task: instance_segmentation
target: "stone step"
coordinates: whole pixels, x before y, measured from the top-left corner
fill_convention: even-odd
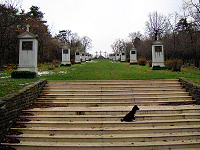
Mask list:
[[[112,106],[128,106],[133,105],[131,106],[137,105],[141,105],[145,106],[152,105],[164,105],[173,104],[177,105],[186,104],[192,104],[196,102],[195,100],[179,100],[173,101],[167,100],[169,101],[150,101],[130,102],[98,102],[94,101],[94,102],[62,102],[53,101],[55,102],[42,101],[38,101],[34,103],[38,105],[50,106],[51,108],[51,106],[60,107],[58,106],[65,107],[95,107]]]
[[[32,121],[24,122],[26,121],[21,122],[19,121],[15,123],[19,124],[29,127],[56,127],[60,128],[67,127],[65,128],[74,127],[85,127],[98,128],[103,127],[101,128],[112,127],[136,127],[143,126],[147,127],[152,126],[170,126],[189,125],[196,125],[200,124],[200,119],[181,119],[177,120],[150,120],[131,122],[122,122],[119,120],[118,122],[114,121]]]
[[[54,98],[66,98],[64,97],[71,98],[105,98],[103,97],[108,98],[127,98],[144,97],[172,97],[187,96],[190,94],[186,92],[178,92],[176,93],[164,93],[166,94],[160,93],[140,93],[124,94],[117,94],[119,93],[113,94],[48,94],[44,93],[40,94],[40,97],[43,98],[49,98],[47,97]]]
[[[161,101],[166,101],[164,102],[171,101],[179,101],[192,100],[192,97],[190,96],[175,96],[171,97],[143,97],[127,98],[48,98],[43,97],[37,98],[37,102],[68,102],[95,102],[93,101],[98,102],[138,102],[138,105],[141,102],[145,102],[154,101],[152,102]]]
[[[16,138],[20,140],[20,142],[86,142],[90,141],[91,143],[95,143],[101,141],[102,143],[107,142],[148,142],[165,141],[169,141],[174,140],[172,141],[185,140],[196,140],[200,139],[200,133],[198,132],[194,132],[192,133],[166,133],[146,134],[142,134],[136,135],[138,134],[107,134],[87,135],[66,135],[60,134],[62,135],[50,134],[37,134],[39,135],[33,134],[34,135],[30,134],[12,135],[8,136],[10,138]]]
[[[102,88],[107,87],[105,88],[114,87],[121,87],[119,88],[124,87],[162,87],[160,88],[165,87],[177,87],[181,88],[182,87],[180,83],[146,83],[148,84],[144,83],[132,83],[128,84],[130,83],[124,84],[112,84],[108,83],[102,84],[87,84],[83,83],[79,84],[73,83],[75,84],[67,84],[69,83],[63,84],[65,83],[49,84],[49,83],[44,86],[46,87],[61,87],[65,88],[66,87],[71,88],[75,87],[76,89],[76,87],[81,88],[79,87],[86,88]]]
[[[39,100],[45,100],[49,101],[49,100],[53,101],[53,100],[57,101],[61,100],[59,101],[70,101],[70,100],[79,102],[80,101],[97,101],[95,102],[102,101],[113,101],[111,102],[118,101],[136,101],[140,102],[141,100],[146,101],[144,100],[151,101],[160,101],[165,100],[163,101],[172,100],[191,100],[192,98],[192,96],[187,96],[189,95],[184,96],[174,95],[176,96],[160,97],[144,97],[144,96],[142,97],[138,96],[137,98],[136,95],[133,99],[133,97],[127,98],[129,97],[115,98],[111,97],[111,98],[102,97],[90,98],[84,98],[86,97],[79,98],[75,98],[71,97],[73,98],[66,97],[62,98],[63,97],[50,97],[40,96],[40,97],[36,99]]]
[[[126,106],[128,107],[123,106],[119,106],[117,107],[86,107],[88,108],[80,107],[48,107],[44,109],[45,108],[34,108],[32,109],[22,110],[22,113],[34,115],[123,115],[128,113],[132,108],[131,106]],[[149,114],[175,114],[194,113],[200,113],[200,108],[197,104],[196,106],[188,105],[182,106],[184,105],[182,105],[178,106],[139,106],[140,110],[138,110],[136,114],[138,115]]]
[[[179,79],[155,79],[153,80],[85,80],[69,81],[63,81],[65,80],[59,81],[48,81],[48,84],[61,84],[59,83],[66,84],[132,84],[143,83],[141,84],[147,83],[145,84],[154,83],[178,83]]]
[[[87,142],[82,142],[78,143],[74,142],[22,142],[14,144],[8,144],[11,146],[19,150],[28,148],[30,150],[42,149],[43,150],[53,150],[57,149],[62,150],[86,150],[90,149],[95,150],[111,150],[109,149],[130,150],[135,149],[139,150],[143,150],[162,149],[170,149],[186,147],[189,148],[199,148],[200,140],[198,139],[196,140],[187,140],[171,141],[167,141],[149,142],[134,142],[136,143],[130,142],[104,142],[100,141],[95,143]],[[7,144],[2,144],[5,145]]]
[[[179,90],[184,88],[180,85],[172,86],[144,86],[138,87],[137,85],[135,86],[131,86],[125,85],[127,86],[120,85],[122,86],[117,85],[108,87],[91,86],[93,87],[87,86],[78,86],[80,85],[74,86],[59,86],[53,87],[53,85],[51,86],[47,86],[47,85],[42,89],[47,90],[76,90],[82,91],[85,90],[171,90],[169,89],[174,90]]]
[[[20,119],[25,120],[27,119],[33,121],[118,121],[124,117],[125,115],[125,114],[123,115],[44,115],[26,116],[20,116]],[[189,119],[200,119],[200,114],[198,113],[190,113],[188,114],[149,114],[137,115],[136,113],[136,121],[153,120],[170,120]]]
[[[61,135],[67,135],[87,135],[106,134],[104,135],[111,134],[147,134],[166,133],[187,133],[200,132],[200,125],[192,125],[188,126],[182,125],[184,126],[164,126],[144,127],[143,126],[137,127],[118,127],[94,128],[88,127],[82,128],[84,127],[77,128],[71,127],[73,128],[61,128],[53,127],[55,128],[47,127],[41,127],[21,128],[11,128],[11,131],[16,132],[14,131],[21,132],[24,134],[37,134],[35,135],[42,134],[46,134]]]
[[[117,94],[115,93],[122,94],[127,94],[144,93],[160,93],[164,94],[175,93],[180,93],[185,92],[185,89],[168,89],[164,90],[160,89],[153,89],[143,90],[145,89],[137,90],[73,90],[61,89],[53,90],[55,89],[50,89],[48,90],[42,90],[42,93],[43,95],[48,94]]]

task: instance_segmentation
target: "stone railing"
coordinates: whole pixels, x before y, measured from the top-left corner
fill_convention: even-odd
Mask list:
[[[196,100],[197,104],[200,104],[200,85],[197,84],[185,78],[181,77],[177,79],[179,79],[179,80],[187,91],[191,93],[189,94],[194,98],[192,99]]]
[[[42,79],[30,85],[25,87],[18,91],[8,95],[0,99],[0,140],[1,142],[3,138],[8,130],[13,124],[17,119],[17,118],[20,114],[21,110],[31,106],[34,102],[47,82],[47,80],[46,79]]]

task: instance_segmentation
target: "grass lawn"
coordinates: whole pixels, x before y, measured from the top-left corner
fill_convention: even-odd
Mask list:
[[[42,78],[46,78],[49,80],[136,80],[159,79],[173,79],[179,77],[184,77],[197,83],[200,84],[200,70],[196,69],[193,67],[186,68],[182,68],[181,72],[173,72],[170,70],[151,70],[151,68],[147,66],[131,65],[125,62],[121,63],[117,61],[103,60],[97,60],[99,59],[88,62],[84,62],[81,64],[76,64],[69,67],[59,67],[54,70],[49,71],[47,66],[43,66],[39,67],[39,71],[40,77],[33,79],[12,79],[10,76],[11,71],[0,71],[0,98],[19,89],[25,86]]]
[[[182,68],[181,72],[173,72],[170,70],[151,70],[151,68],[147,66],[132,65],[128,65],[130,64],[125,62],[121,63],[117,61],[103,60],[94,60],[91,62],[85,62],[81,64],[76,64],[70,67],[61,67],[57,68],[50,73],[52,74],[42,75],[41,78],[46,78],[49,80],[136,80],[157,79],[171,79],[179,77],[184,77],[192,80],[195,81],[199,84],[200,84],[200,70],[193,68]],[[43,68],[39,68],[40,71]]]
[[[11,78],[11,71],[0,71],[0,98],[6,95],[21,89],[21,88],[39,80],[39,78],[27,79],[15,79]]]

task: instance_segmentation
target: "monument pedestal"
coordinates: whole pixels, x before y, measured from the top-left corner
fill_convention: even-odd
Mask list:
[[[71,66],[71,62],[68,62],[62,61],[60,66]]]
[[[38,67],[34,67],[33,65],[33,67],[27,66],[18,66],[17,69],[17,71],[27,71],[36,72],[37,74],[38,70]]]

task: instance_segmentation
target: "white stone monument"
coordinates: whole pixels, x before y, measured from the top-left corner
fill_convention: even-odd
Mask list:
[[[84,55],[86,55],[83,51],[81,55],[82,62],[85,62],[86,60],[86,56]]]
[[[124,51],[122,51],[121,54],[121,62],[125,62],[126,60],[126,56]]]
[[[75,63],[77,64],[81,64],[80,56],[80,52],[81,51],[77,50],[75,52]]]
[[[65,44],[62,48],[62,59],[61,66],[71,66],[70,55],[70,50],[68,46],[66,45]]]
[[[17,69],[19,71],[32,71],[37,73],[38,71],[37,65],[38,49],[38,43],[37,36],[32,33],[29,32],[29,25],[27,25],[27,31],[23,33],[18,36],[19,40],[19,65]]]
[[[115,60],[115,54],[109,54],[109,59],[111,60]]]
[[[130,50],[130,65],[138,64],[137,59],[137,52],[136,48],[134,48]]]
[[[89,61],[89,53],[86,53],[85,56],[86,61]]]
[[[167,69],[164,64],[164,52],[163,45],[162,41],[158,40],[157,40],[153,42],[152,45],[152,70],[160,70]]]
[[[117,62],[120,58],[120,55],[121,54],[117,53],[115,55],[115,59]]]
[[[88,57],[89,57],[89,61],[93,60],[92,59],[92,54],[89,54]]]

